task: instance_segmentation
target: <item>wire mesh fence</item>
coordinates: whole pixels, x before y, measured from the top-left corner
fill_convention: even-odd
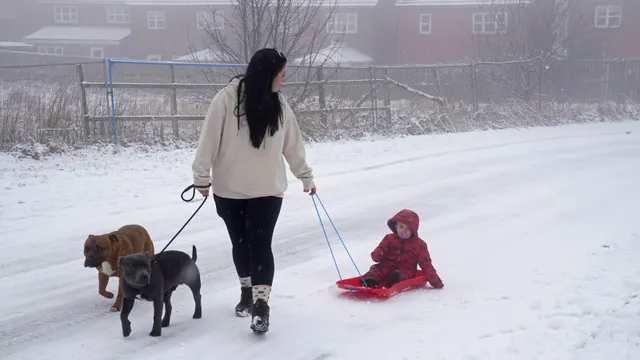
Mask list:
[[[639,59],[568,61],[564,60],[533,59],[500,63],[452,64],[425,66],[349,67],[288,67],[288,77],[283,90],[297,115],[306,140],[357,138],[373,134],[388,135],[418,134],[516,126],[554,124],[562,115],[577,117],[597,106],[637,103],[640,99],[640,63]],[[24,56],[0,52],[0,148],[7,149],[23,142],[76,144],[84,142],[112,141],[117,133],[122,142],[168,143],[178,140],[193,141],[198,138],[201,121],[213,96],[235,76],[243,73],[244,67],[187,63],[117,62],[110,66],[107,61],[82,58]]]

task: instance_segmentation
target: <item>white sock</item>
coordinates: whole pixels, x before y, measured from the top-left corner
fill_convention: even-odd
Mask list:
[[[242,278],[241,276],[240,281],[241,287],[251,287],[251,277],[246,277]]]
[[[253,301],[254,303],[259,299],[261,299],[267,302],[269,301],[271,286],[267,285],[254,285],[252,288]]]

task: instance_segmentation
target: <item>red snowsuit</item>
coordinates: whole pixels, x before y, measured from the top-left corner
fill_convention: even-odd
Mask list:
[[[418,237],[419,219],[417,214],[410,210],[404,209],[386,222],[393,233],[387,234],[371,254],[372,260],[377,263],[371,266],[370,270],[362,276],[365,278],[374,278],[380,282],[385,281],[390,274],[397,269],[401,274],[401,280],[404,280],[415,277],[418,264],[425,274],[429,283],[435,288],[442,288],[444,285],[432,264],[430,254],[426,243]],[[405,240],[401,239],[396,232],[396,223],[398,221],[408,226],[412,231],[412,236]]]

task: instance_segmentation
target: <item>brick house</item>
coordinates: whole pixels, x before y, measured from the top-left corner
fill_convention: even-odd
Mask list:
[[[460,62],[467,61],[468,58],[476,58],[479,50],[483,43],[492,37],[498,37],[512,30],[517,26],[512,14],[517,12],[510,8],[509,0],[494,0],[483,5],[480,1],[472,0],[398,0],[396,4],[398,51],[397,63],[402,64],[426,64]]]
[[[37,22],[42,25],[40,29],[24,37],[25,42],[37,45],[38,52],[42,53],[73,56],[127,58],[158,60],[170,60],[175,56],[187,53],[191,37],[197,39],[202,31],[198,22],[207,11],[207,5],[216,3],[216,0],[189,0],[186,6],[184,1],[174,0],[157,0],[153,1],[137,0],[37,0]]]
[[[394,56],[390,56],[384,45],[391,46],[395,41],[395,37],[389,37],[385,27],[393,23],[383,18],[389,14],[390,3],[392,10],[394,0],[347,0],[345,1],[338,1],[327,25],[327,31],[331,34],[330,38],[333,40],[340,40],[357,51],[367,55],[373,59],[375,63],[392,63]]]
[[[27,22],[22,16],[18,22],[39,25],[16,34],[17,38],[36,47],[36,51],[47,54],[101,58],[105,57],[156,60],[170,60],[182,57],[196,50],[203,50],[206,46],[204,25],[217,26],[224,33],[229,16],[235,9],[231,0],[35,0],[35,15]],[[326,29],[328,41],[340,33],[350,45],[365,53],[376,53],[380,42],[375,38],[378,12],[377,0],[337,0],[337,5]],[[19,3],[27,0],[9,0]]]
[[[527,37],[527,41],[520,39],[523,46],[529,46],[548,51],[559,45],[560,38],[548,39],[555,31],[547,31],[547,40],[539,33],[550,27],[550,11],[561,13],[560,6],[567,3],[567,16],[559,15],[556,20],[564,23],[564,28],[559,24],[555,25],[558,33],[566,39],[564,55],[573,57],[594,58],[640,57],[640,44],[633,39],[640,31],[640,22],[634,21],[640,17],[640,0],[579,0],[561,3],[566,0],[497,0],[485,1],[473,0],[396,0],[397,48],[397,64],[423,64],[465,62],[471,59],[486,59],[486,55],[492,53],[499,57],[505,48],[490,48],[501,43],[517,42],[514,37]]]
[[[569,31],[569,39],[574,38],[578,45],[574,51],[574,56],[580,58],[640,58],[640,44],[637,40],[640,29],[640,1],[634,0],[581,0],[576,6],[572,20],[573,26]]]
[[[4,0],[0,13],[0,45],[23,42],[33,45],[33,51],[49,54],[100,58],[104,57],[158,60],[169,60],[184,57],[194,51],[206,50],[204,22],[218,26],[223,33],[231,32],[226,16],[234,11],[233,0]],[[328,4],[337,1],[337,5],[326,29],[327,42],[340,38],[351,48],[380,64],[420,64],[447,63],[478,58],[486,43],[527,27],[519,16],[522,2],[531,1],[538,5],[562,0],[326,0]],[[567,27],[567,37],[575,41],[568,55],[582,58],[607,57],[640,57],[640,45],[633,37],[640,32],[640,22],[634,20],[640,15],[640,0],[575,0],[570,23]],[[212,18],[211,6],[221,15]],[[483,1],[493,5],[481,5]]]

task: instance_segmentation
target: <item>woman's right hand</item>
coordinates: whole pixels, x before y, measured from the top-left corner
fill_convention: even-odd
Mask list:
[[[205,198],[209,196],[209,190],[208,188],[206,189],[198,189],[198,190],[201,194]]]

